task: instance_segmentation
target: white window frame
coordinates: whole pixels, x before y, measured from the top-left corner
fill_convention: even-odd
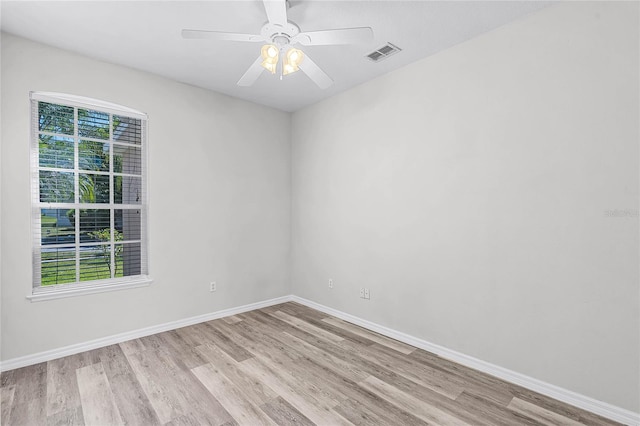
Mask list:
[[[48,92],[31,92],[30,97],[32,114],[31,121],[31,152],[32,240],[33,277],[31,294],[26,297],[33,302],[89,294],[147,286],[151,283],[148,266],[148,237],[147,233],[148,211],[148,189],[147,166],[148,151],[147,140],[147,114],[127,107],[99,100],[67,94]],[[39,156],[39,140],[37,102],[44,102],[72,107],[97,111],[141,120],[141,157],[142,203],[136,207],[141,213],[140,245],[141,249],[141,274],[132,276],[43,286],[40,285],[41,253],[42,246],[41,233],[41,208],[59,208],[61,204],[66,204],[70,208],[87,208],[76,199],[74,203],[50,203],[40,201]],[[113,198],[113,187],[110,191],[110,203],[101,207],[107,206],[111,210],[122,208],[123,204],[115,204]],[[108,142],[113,148],[113,141],[111,136]],[[78,138],[76,128],[74,140]],[[111,228],[114,226],[112,213]],[[112,248],[112,262],[115,262]],[[76,247],[81,243],[76,240]],[[115,244],[112,237],[111,245]],[[113,174],[112,168],[108,174]]]

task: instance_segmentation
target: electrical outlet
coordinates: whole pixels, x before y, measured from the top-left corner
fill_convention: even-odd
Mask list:
[[[369,288],[365,288],[364,291],[364,298],[366,299],[370,299],[370,290]]]
[[[360,288],[360,298],[364,298],[365,294],[365,290],[364,288]]]
[[[333,280],[331,279],[328,280],[328,285],[329,289],[333,289]]]
[[[211,282],[210,281],[210,286],[209,291],[211,292],[215,292],[217,288],[217,285],[215,281]]]

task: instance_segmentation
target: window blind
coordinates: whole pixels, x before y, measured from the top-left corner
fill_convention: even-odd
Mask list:
[[[33,292],[73,286],[100,285],[116,283],[148,276],[147,240],[146,115],[133,109],[102,101],[62,94],[34,92],[31,96],[32,130],[31,160],[32,167]]]

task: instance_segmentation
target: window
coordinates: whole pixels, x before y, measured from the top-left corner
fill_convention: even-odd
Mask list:
[[[32,222],[33,244],[33,288],[32,301],[72,294],[102,291],[118,288],[148,284],[146,229],[147,204],[146,185],[146,115],[128,108],[96,100],[60,94],[35,92],[31,94],[32,112]]]

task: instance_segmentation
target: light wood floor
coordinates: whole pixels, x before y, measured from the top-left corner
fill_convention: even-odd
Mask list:
[[[6,425],[41,425],[48,424],[127,425],[274,424],[330,425],[357,424],[415,425],[428,424],[453,425],[606,425],[615,423],[412,347],[295,303],[288,303],[167,332],[3,373],[1,377],[1,424]]]

